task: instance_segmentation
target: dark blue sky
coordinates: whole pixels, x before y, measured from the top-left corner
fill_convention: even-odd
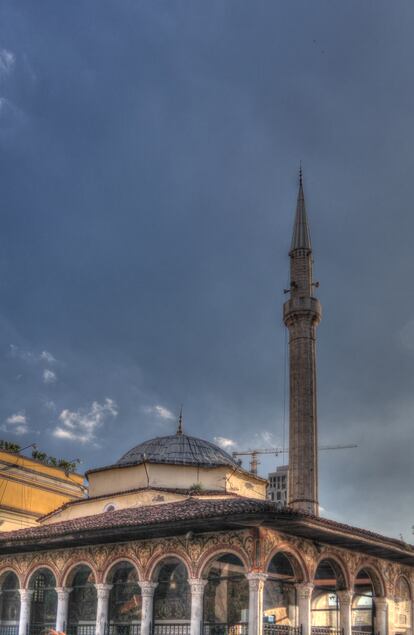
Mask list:
[[[201,437],[228,439],[228,449],[282,444],[283,426],[285,333],[280,316],[288,274],[288,250],[295,205],[299,159],[303,164],[320,299],[324,310],[318,349],[320,443],[358,443],[358,449],[321,454],[321,501],[326,515],[411,540],[414,470],[414,279],[412,175],[414,169],[413,6],[409,1],[269,1],[149,2],[95,0],[69,2],[0,0],[0,417],[3,437],[38,445],[53,455],[82,458],[84,469],[114,461],[132,445],[148,437],[173,432],[180,403],[184,402],[186,431]],[[261,461],[263,473],[275,465],[275,458]]]

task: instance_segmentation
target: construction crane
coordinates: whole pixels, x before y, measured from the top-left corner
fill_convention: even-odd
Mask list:
[[[259,455],[269,454],[277,456],[284,453],[288,453],[288,449],[278,448],[270,448],[266,449],[252,449],[236,452],[235,450],[232,454],[233,458],[237,458],[243,456],[250,456],[250,472],[257,475],[257,469],[260,462],[258,458]],[[358,447],[356,444],[349,444],[345,445],[331,445],[319,446],[317,450],[334,450],[355,448]]]

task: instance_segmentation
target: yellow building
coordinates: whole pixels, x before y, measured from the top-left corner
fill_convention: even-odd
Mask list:
[[[83,484],[84,477],[76,473],[68,472],[61,468],[45,464],[35,459],[26,457],[17,452],[0,449],[0,531],[8,531],[37,525],[37,519],[64,504],[84,497],[85,488]]]

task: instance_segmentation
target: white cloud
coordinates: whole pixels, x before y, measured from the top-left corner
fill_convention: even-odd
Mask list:
[[[43,382],[46,384],[52,384],[56,382],[57,380],[57,376],[55,372],[49,369],[45,369],[43,372]]]
[[[35,361],[35,357],[33,353],[18,346],[13,344],[10,344],[10,357],[20,359],[27,362],[31,362]]]
[[[23,411],[19,413],[17,413],[10,416],[6,419],[6,423],[14,425],[15,424],[26,424],[27,420],[26,416]]]
[[[8,75],[11,73],[15,64],[15,55],[10,51],[6,49],[0,49],[0,77]]]
[[[13,344],[10,344],[9,348],[11,357],[14,358],[20,359],[26,362],[31,363],[46,362],[50,364],[56,363],[57,361],[53,354],[46,350],[43,350],[40,354]]]
[[[5,425],[1,426],[2,430],[7,432],[11,432],[17,435],[22,435],[27,433],[29,429],[27,417],[24,411],[20,411],[11,415],[5,420]]]
[[[147,414],[151,414],[155,415],[161,419],[166,420],[176,420],[177,418],[171,411],[163,406],[159,405],[149,406],[144,408],[144,410]]]
[[[274,440],[274,436],[272,432],[265,430],[263,430],[258,433],[255,434],[255,438],[256,436],[260,441],[260,443],[264,442],[267,445],[272,445],[272,447],[275,443]]]
[[[234,440],[220,436],[215,436],[214,439],[215,443],[224,449],[228,449],[235,448],[237,444]]]
[[[46,400],[43,405],[48,410],[53,412],[57,410],[56,405],[54,401],[52,400]]]
[[[40,354],[40,360],[45,361],[50,364],[52,364],[56,362],[56,358],[49,352],[45,350]]]
[[[86,443],[92,441],[96,438],[96,433],[99,428],[102,427],[108,417],[115,418],[118,414],[117,405],[113,399],[106,398],[102,404],[96,401],[93,402],[90,408],[73,411],[66,409],[61,412],[59,416],[59,423],[52,432],[54,436],[61,439],[72,440],[82,443]]]

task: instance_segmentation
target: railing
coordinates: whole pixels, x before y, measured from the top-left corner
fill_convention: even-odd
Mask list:
[[[69,623],[66,629],[66,635],[95,635],[96,627],[96,623],[90,624],[71,624]]]
[[[18,623],[14,625],[0,625],[0,635],[18,635],[19,627]]]
[[[339,628],[337,629],[332,627],[326,626],[312,626],[312,627],[311,631],[312,635],[342,635],[344,634],[344,630],[343,628]]]
[[[140,635],[141,631],[141,623],[135,623],[115,622],[106,625],[105,634],[108,635]]]
[[[271,622],[263,621],[263,635],[302,635],[302,626],[295,627],[287,624],[279,624]]]
[[[204,623],[203,628],[203,635],[247,635],[248,631],[248,622],[241,622],[236,624],[218,623]]]
[[[153,635],[190,635],[190,623],[155,623],[153,626]]]
[[[50,631],[55,629],[56,625],[54,621],[53,623],[31,623],[28,627],[27,631],[27,635],[49,635]]]
[[[373,631],[372,628],[368,627],[366,629],[362,628],[356,628],[352,627],[352,635],[373,635]]]

